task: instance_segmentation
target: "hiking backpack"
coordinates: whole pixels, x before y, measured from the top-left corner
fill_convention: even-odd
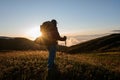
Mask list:
[[[55,40],[53,34],[52,36],[52,31],[54,31],[53,28],[54,28],[53,24],[49,21],[44,22],[41,26],[40,24],[40,30],[42,34],[42,36],[41,36],[36,39],[37,40],[35,41],[41,45],[48,45],[56,43],[56,38]]]

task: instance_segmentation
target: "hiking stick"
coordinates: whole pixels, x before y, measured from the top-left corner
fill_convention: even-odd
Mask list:
[[[65,47],[67,45],[67,41],[65,39]]]

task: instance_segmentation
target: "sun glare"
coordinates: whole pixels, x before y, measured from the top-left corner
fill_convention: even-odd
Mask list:
[[[35,27],[30,29],[29,30],[27,33],[28,36],[33,40],[40,36],[42,36],[42,32],[41,34],[39,27]]]

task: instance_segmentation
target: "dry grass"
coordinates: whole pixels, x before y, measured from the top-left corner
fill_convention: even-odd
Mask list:
[[[0,52],[0,80],[57,80],[81,80],[102,80],[118,80],[120,79],[119,74],[120,76],[120,52],[98,53],[92,54],[76,54],[72,55],[58,52],[57,54],[56,61],[56,68],[50,74],[47,70],[47,65],[48,53],[45,51],[11,51],[9,52]]]

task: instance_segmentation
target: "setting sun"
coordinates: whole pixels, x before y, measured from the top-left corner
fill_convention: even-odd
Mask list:
[[[42,36],[42,32],[41,34],[39,27],[35,27],[30,29],[29,30],[27,33],[27,34],[30,38],[34,40],[35,39],[40,36]]]

